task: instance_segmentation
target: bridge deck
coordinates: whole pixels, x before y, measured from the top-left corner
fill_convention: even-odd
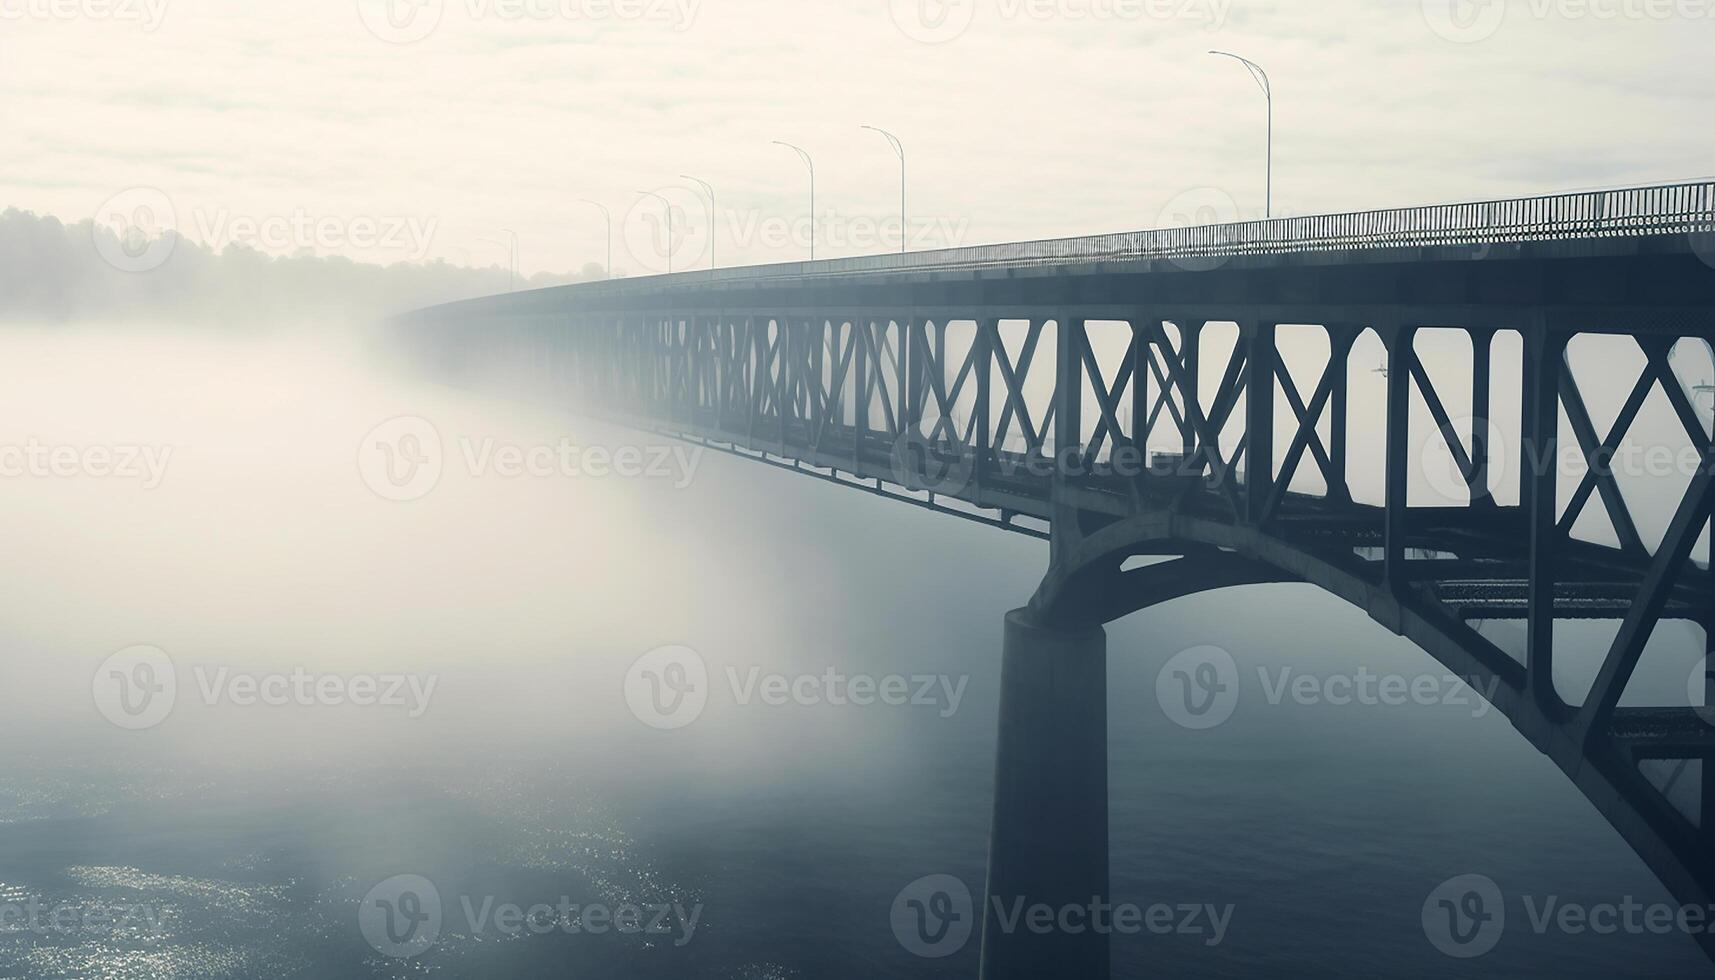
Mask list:
[[[609,280],[535,292],[573,292],[585,304],[684,290],[750,289],[784,283],[1002,277],[1006,278],[1116,271],[1202,272],[1216,268],[1255,269],[1286,265],[1345,264],[1408,259],[1485,260],[1606,256],[1696,250],[1715,264],[1715,180],[1500,200],[1270,219],[800,262],[777,263]]]
[[[1053,627],[1097,623],[1200,589],[1272,581],[1310,582],[1356,605],[1472,683],[1599,808],[1683,902],[1715,902],[1715,775],[1715,726],[1701,717],[1715,701],[1715,669],[1699,702],[1648,706],[1621,702],[1657,623],[1679,617],[1715,629],[1715,583],[1705,557],[1715,488],[1715,430],[1668,361],[1683,342],[1715,346],[1715,182],[1522,200],[1303,218],[602,282],[456,303],[404,317],[399,324],[433,369],[456,380],[500,366],[518,392],[853,485],[1051,540],[1053,559],[1030,614]],[[1697,464],[1660,537],[1648,536],[1609,463],[1651,400],[1684,430],[1674,435]],[[1617,416],[1592,412],[1567,352],[1581,332],[1628,336],[1640,372]],[[1619,622],[1588,691],[1566,691],[1555,667],[1555,623],[1595,618]],[[1424,327],[1455,328],[1469,340],[1468,404],[1453,405],[1416,346]],[[1445,448],[1463,485],[1446,506],[1411,506],[1414,469],[1426,439]],[[1329,353],[1318,378],[1298,379],[1284,366],[1281,333],[1290,325],[1315,325]],[[1370,335],[1385,349],[1384,396],[1373,407],[1353,404],[1354,348]],[[1498,438],[1518,461],[1516,504],[1499,504],[1491,448]],[[1162,444],[1176,447],[1165,470],[1122,472],[1097,465]],[[1356,453],[1348,430],[1361,412],[1384,428],[1385,445]],[[1597,544],[1573,532],[1586,511],[1607,519],[1616,544]],[[1578,489],[1566,500],[1557,466],[1563,441],[1579,460]],[[1522,350],[1516,374],[1500,378],[1494,350],[1504,333]],[[1353,478],[1381,475],[1379,503],[1354,500]],[[1700,782],[1691,807],[1662,789],[1675,780]],[[1090,337],[1096,328],[1119,334],[1105,365]],[[1502,428],[1491,408],[1506,399],[1520,411]],[[1518,621],[1504,650],[1489,623]],[[1177,560],[1127,568],[1141,556]]]

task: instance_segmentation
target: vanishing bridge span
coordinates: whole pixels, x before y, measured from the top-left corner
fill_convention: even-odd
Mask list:
[[[1698,709],[1715,703],[1715,586],[1707,556],[1715,457],[1697,386],[1681,381],[1669,361],[1715,341],[1715,182],[1313,217],[655,276],[493,296],[414,312],[399,323],[432,371],[456,381],[502,365],[540,399],[1050,541],[1050,567],[1028,605],[1007,615],[988,894],[1059,905],[1108,894],[1106,622],[1153,604],[1206,589],[1276,581],[1310,582],[1345,599],[1484,689],[1521,734],[1557,764],[1683,903],[1711,904],[1715,886],[1715,717]],[[1639,527],[1640,503],[1608,465],[1649,403],[1664,405],[1694,464],[1682,494]],[[1009,935],[988,921],[983,936],[983,977],[1107,976],[1108,942],[1098,935]],[[1673,618],[1702,627],[1706,690],[1674,705],[1635,704],[1624,696],[1653,630]],[[1556,623],[1609,619],[1618,629],[1581,695],[1556,682]],[[1626,346],[1626,377],[1575,370],[1568,350],[1594,337]],[[1426,337],[1453,335],[1468,349],[1453,375],[1423,354]],[[1427,443],[1446,461],[1454,486],[1426,496],[1422,473]],[[1608,419],[1586,396],[1597,382],[1625,393]],[[1369,385],[1356,351],[1379,346],[1386,358]],[[1309,336],[1317,356],[1308,377],[1288,368]],[[1500,644],[1490,626],[1503,621],[1523,642]],[[1358,421],[1382,433],[1358,445]],[[1519,465],[1494,465],[1503,447]]]

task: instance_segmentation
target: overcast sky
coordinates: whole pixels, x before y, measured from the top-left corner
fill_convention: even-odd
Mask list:
[[[157,221],[201,241],[258,243],[276,253],[307,247],[379,262],[441,257],[455,262],[502,263],[502,229],[516,230],[525,272],[606,262],[604,224],[586,196],[613,209],[616,270],[636,274],[663,269],[662,204],[636,191],[663,188],[676,205],[675,268],[708,263],[710,215],[681,173],[706,178],[718,193],[715,245],[721,265],[797,259],[807,254],[808,177],[802,160],[772,139],[795,141],[815,156],[821,257],[897,249],[899,161],[871,124],[893,130],[907,146],[913,247],[1072,235],[1261,214],[1264,189],[1264,97],[1241,64],[1205,53],[1228,48],[1266,66],[1276,89],[1275,213],[1323,212],[1689,178],[1715,173],[1715,4],[1705,0],[1452,0],[1313,0],[502,0],[0,0],[0,106],[8,147],[0,174],[5,204],[76,219]]]

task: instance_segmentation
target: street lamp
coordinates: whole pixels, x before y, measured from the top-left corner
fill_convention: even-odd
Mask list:
[[[602,212],[606,221],[607,233],[607,264],[605,268],[605,278],[612,279],[612,250],[613,242],[611,213],[605,205],[589,199],[579,199],[580,202],[593,206]]]
[[[889,131],[871,125],[863,125],[859,128],[876,132],[884,136],[889,142],[898,157],[900,164],[900,180],[901,254],[907,251],[908,230],[907,217],[907,188],[906,155],[901,141]]]
[[[669,275],[672,271],[672,254],[673,244],[672,221],[672,204],[668,199],[659,193],[645,190],[638,190],[639,195],[654,197],[663,203],[666,215],[666,270]]]
[[[1711,410],[1715,410],[1715,383],[1705,382],[1687,385],[1694,404],[1709,400]]]
[[[516,232],[510,229],[501,229],[502,232],[509,236],[510,242],[486,237],[479,239],[483,242],[498,245],[508,250],[509,268],[509,291],[515,291],[518,271],[518,237]]]
[[[695,182],[703,188],[709,200],[710,268],[712,272],[716,267],[716,234],[715,230],[716,220],[716,197],[714,189],[709,183],[691,175],[682,174],[680,178]]]
[[[1272,217],[1272,137],[1273,123],[1272,100],[1272,87],[1267,73],[1261,66],[1250,60],[1229,52],[1212,50],[1208,54],[1231,58],[1240,62],[1245,66],[1264,93],[1267,104],[1267,161],[1265,203],[1265,217]]]
[[[811,155],[804,149],[791,143],[774,139],[773,144],[784,146],[795,151],[804,161],[809,171],[810,189],[810,260],[815,261],[816,228],[815,199],[815,171]]]
[[[1687,384],[1694,403],[1702,401],[1706,397],[1710,400],[1711,410],[1715,413],[1715,383],[1702,383],[1694,385]],[[1681,352],[1680,347],[1677,343],[1670,350],[1668,355],[1670,363],[1678,360]],[[1709,354],[1710,362],[1715,363],[1715,344],[1707,341],[1702,342]]]

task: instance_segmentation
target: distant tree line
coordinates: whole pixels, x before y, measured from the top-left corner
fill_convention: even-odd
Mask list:
[[[441,302],[507,291],[511,282],[505,267],[469,268],[440,261],[379,265],[307,254],[280,258],[237,244],[215,251],[168,231],[158,240],[124,241],[89,219],[68,226],[56,218],[10,208],[0,215],[0,322],[38,324],[132,320],[241,327],[261,323],[314,324],[365,321]],[[518,281],[518,288],[534,288],[602,278],[601,266],[591,263],[579,274],[538,274]]]

